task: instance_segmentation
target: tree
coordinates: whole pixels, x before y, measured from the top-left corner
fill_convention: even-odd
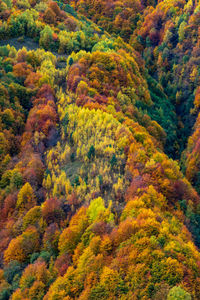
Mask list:
[[[53,1],[51,2],[50,2],[49,6],[55,14],[57,18],[58,17],[60,16],[61,11],[57,3]]]
[[[92,145],[89,150],[88,153],[88,155],[87,155],[89,159],[93,158],[94,160],[95,154],[95,149],[93,145]]]
[[[39,300],[43,299],[44,296],[48,286],[53,277],[49,270],[48,270],[45,262],[43,261],[38,260],[33,264],[29,264],[25,269],[21,277],[20,282],[20,287],[23,295],[23,292],[25,297],[25,295],[30,299],[35,299]]]
[[[34,206],[36,202],[35,200],[35,196],[32,188],[30,184],[27,182],[20,190],[18,194],[17,201],[17,205],[16,205],[20,210],[29,209]]]
[[[59,275],[63,276],[66,272],[67,270],[70,265],[71,261],[70,256],[66,254],[62,254],[64,255],[61,255],[56,259],[54,267],[56,270],[57,272],[58,270]]]
[[[62,234],[60,235],[58,249],[59,247],[60,254],[64,254],[64,253],[68,254],[72,254],[77,245],[80,240],[81,235],[79,230],[78,226],[71,226],[63,230]]]
[[[63,214],[63,210],[61,209],[61,205],[60,201],[56,198],[50,198],[45,201],[42,208],[42,214],[44,219],[47,223],[48,224],[53,223],[57,223],[59,224],[62,218]]]
[[[57,224],[55,223],[54,223],[47,227],[43,236],[43,246],[44,250],[48,251],[54,255],[55,256],[59,255],[58,254],[58,244],[60,233],[60,231]]]
[[[117,160],[115,155],[114,153],[110,162],[112,170],[117,164]]]
[[[10,109],[5,109],[7,110],[4,110],[1,117],[2,119],[2,121],[5,125],[8,130],[13,124],[15,120],[13,113]]]
[[[10,0],[4,0],[4,1],[9,9],[10,8],[12,7],[12,1]]]
[[[10,180],[11,186],[16,187],[17,189],[21,188],[23,184],[23,180],[22,175],[18,170],[14,169],[12,172],[12,176]]]
[[[91,221],[95,221],[98,217],[100,213],[105,211],[104,200],[100,197],[97,198],[91,201],[90,205],[88,209],[88,214],[89,218]]]
[[[25,232],[16,238],[11,240],[7,249],[5,250],[4,255],[4,259],[6,263],[8,263],[14,260],[15,260],[19,262],[25,262],[29,259],[31,254],[38,251],[39,249],[39,235],[35,227],[29,227]]]
[[[88,92],[88,86],[86,82],[84,81],[80,81],[77,87],[76,91],[77,95],[81,96],[85,95],[83,96],[86,96]]]
[[[70,67],[71,65],[72,67],[73,62],[74,62],[72,57],[70,56],[68,63]]]
[[[192,299],[190,294],[183,289],[179,286],[174,286],[176,287],[171,288],[168,294],[167,299],[168,300],[190,300]]]
[[[0,132],[0,161],[2,160],[6,153],[9,148],[8,141],[7,141],[3,132]]]
[[[187,24],[184,20],[180,25],[179,28],[178,32],[179,38],[179,42],[182,42],[184,40],[185,36],[185,28]]]
[[[31,225],[34,226],[32,225],[36,226],[41,218],[42,214],[41,211],[41,207],[39,206],[35,206],[29,210],[26,214],[23,219],[23,229],[25,229]]]
[[[44,16],[44,21],[48,24],[55,24],[56,20],[56,15],[54,11],[50,8],[49,8],[45,11]]]
[[[53,40],[53,32],[51,28],[47,24],[43,30],[40,34],[40,38],[39,42],[40,46],[44,47],[45,50],[48,50],[49,49],[51,44]]]
[[[108,293],[109,296],[115,298],[115,297],[120,298],[120,294],[126,294],[128,290],[128,289],[123,281],[120,277],[117,271],[114,270],[106,266],[105,266],[101,275],[100,281],[100,285],[103,286]]]
[[[16,275],[16,274],[20,274],[21,276],[22,268],[21,264],[17,261],[14,260],[10,262],[4,269],[4,276],[8,283],[11,284],[12,284],[13,280]]]

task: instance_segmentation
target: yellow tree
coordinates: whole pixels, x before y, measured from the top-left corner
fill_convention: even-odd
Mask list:
[[[17,208],[21,209],[19,210],[29,209],[35,205],[36,203],[34,193],[32,188],[31,185],[27,182],[20,190],[18,194],[17,201]]]

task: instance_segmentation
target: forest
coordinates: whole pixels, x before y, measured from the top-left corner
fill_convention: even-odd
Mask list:
[[[200,300],[200,0],[194,0],[71,0],[0,0],[0,300],[150,300]]]

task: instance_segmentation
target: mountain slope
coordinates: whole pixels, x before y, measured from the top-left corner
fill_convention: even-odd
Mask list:
[[[0,299],[167,299],[200,299],[200,277],[199,228],[200,219],[198,132],[199,113],[198,88],[199,83],[198,56],[199,39],[198,32],[199,3],[190,1],[130,1],[126,2],[86,1],[50,2],[21,0],[15,2],[1,1],[1,21],[0,74],[1,78],[0,93],[1,116],[0,151]],[[186,142],[196,119],[196,125],[185,150]],[[180,163],[185,170],[186,178],[180,169]],[[182,155],[181,162],[172,160]],[[187,45],[192,35],[191,48]]]

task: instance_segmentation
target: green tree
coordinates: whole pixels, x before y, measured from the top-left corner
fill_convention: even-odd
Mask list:
[[[87,155],[89,159],[94,158],[95,154],[95,149],[93,145],[92,145],[89,150]]]
[[[112,169],[116,166],[117,162],[117,159],[114,153],[113,155],[110,162]]]
[[[73,63],[74,62],[72,57],[70,57],[68,63],[70,67]]]
[[[13,170],[11,179],[10,180],[11,185],[17,188],[17,189],[21,188],[23,184],[23,180],[22,175],[18,170]]]
[[[44,48],[45,50],[49,50],[50,47],[51,49],[51,45],[53,41],[53,32],[51,28],[47,25],[41,32],[40,34],[40,38],[39,42],[40,46]]]
[[[183,289],[179,286],[174,286],[176,287],[171,288],[167,297],[167,300],[190,300],[192,299],[190,294]]]

